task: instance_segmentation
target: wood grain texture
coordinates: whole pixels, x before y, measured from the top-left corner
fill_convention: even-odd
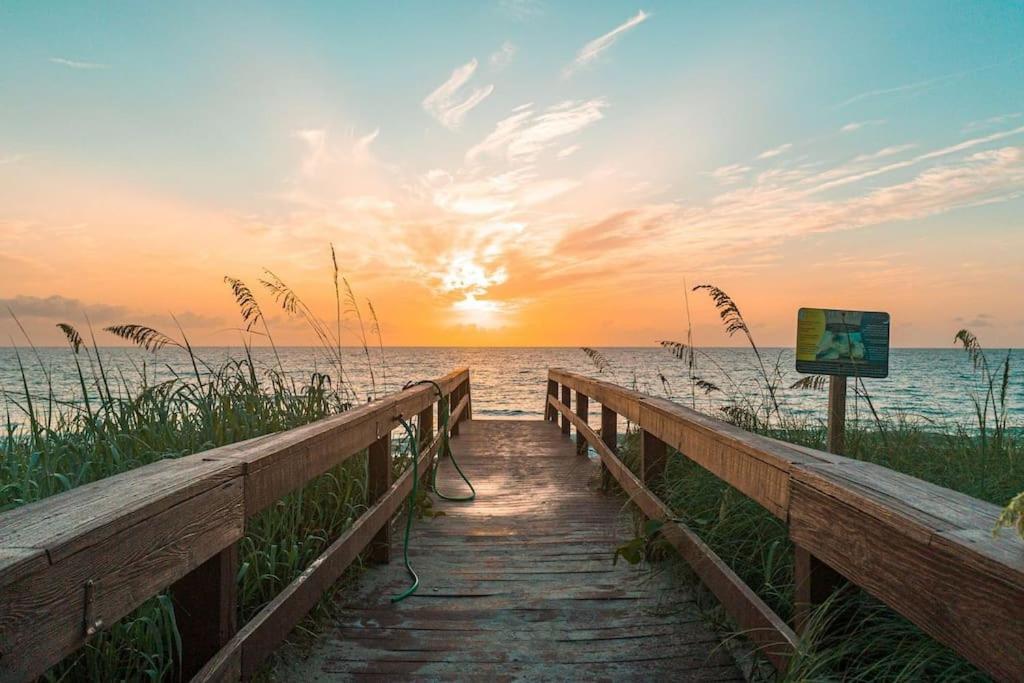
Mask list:
[[[426,412],[437,401],[434,387],[418,386],[336,416],[285,432],[263,436],[189,456],[157,462],[0,514],[0,680],[21,680],[40,673],[85,642],[84,613],[86,583],[91,584],[93,618],[108,627],[157,592],[178,581],[241,538],[245,519],[367,446],[396,425],[398,416]],[[469,412],[468,369],[458,369],[437,380],[444,393],[463,386],[464,400],[457,406],[455,420]],[[216,616],[218,633],[224,630],[219,608]]]
[[[86,582],[92,580],[95,584],[93,613],[108,627],[147,599],[241,538],[244,521],[243,493],[240,480],[231,480],[150,517],[50,566],[46,570],[29,575],[0,589],[0,681],[20,681],[36,676],[86,641],[83,625]]]
[[[793,464],[823,462],[817,455],[793,448],[782,442],[762,437],[680,405],[575,373],[553,368],[549,373],[549,378],[587,395],[625,417],[753,499],[777,517],[785,519],[788,504],[789,470]]]
[[[339,595],[340,617],[304,657],[290,660],[274,675],[283,680],[324,681],[364,677],[392,680],[478,680],[482,678],[536,680],[742,680],[738,669],[700,616],[689,592],[667,571],[652,574],[611,560],[616,546],[633,536],[621,499],[597,492],[598,466],[592,459],[576,457],[574,444],[551,421],[470,421],[464,422],[461,435],[451,443],[456,456],[479,493],[475,503],[436,503],[446,515],[416,522],[411,543],[411,560],[422,581],[418,593],[398,604],[389,599],[409,582],[399,563],[372,568],[351,591]],[[442,463],[439,478],[446,490],[460,491],[461,480],[450,465]]]
[[[583,432],[620,485],[630,498],[648,518],[665,522],[659,532],[677,551],[722,603],[725,609],[745,634],[780,671],[785,669],[798,641],[792,629],[757,596],[724,561],[691,530],[683,524],[675,521],[673,512],[646,487],[642,481],[617,457],[590,428],[576,421],[575,426]]]
[[[1024,591],[1020,586],[1022,554],[1008,564],[994,562],[991,553],[975,553],[964,537],[966,531],[928,530],[910,505],[901,506],[909,512],[902,517],[896,505],[886,505],[884,514],[879,514],[878,500],[867,491],[856,501],[845,488],[841,499],[829,493],[829,487],[799,480],[794,482],[790,515],[790,534],[793,541],[899,612],[940,641],[1001,680],[1014,681],[1024,680]],[[827,475],[816,473],[818,481]]]
[[[192,681],[213,681],[250,679],[263,662],[305,616],[348,567],[369,544],[381,528],[387,525],[405,501],[412,488],[412,468],[403,473],[387,491],[336,540],[296,579],[286,587],[235,635],[194,677]],[[438,435],[420,455],[419,466],[423,467],[435,455],[441,441]]]
[[[1024,680],[1024,575],[1024,542],[1009,532],[993,538],[991,531],[999,513],[999,507],[874,464],[758,436],[672,403],[559,369],[551,369],[549,379],[589,394],[650,432],[789,523],[791,539],[807,554],[796,559],[822,561],[816,569],[832,568],[881,599],[927,632],[1000,680]],[[824,586],[803,585],[804,592],[824,593]],[[813,575],[815,567],[804,561],[804,575]],[[548,404],[567,415],[555,401]],[[814,601],[809,594],[802,601]]]

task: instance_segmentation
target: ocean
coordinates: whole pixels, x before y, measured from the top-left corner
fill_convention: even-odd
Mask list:
[[[345,349],[346,374],[360,400],[394,390],[409,381],[436,377],[456,367],[467,366],[471,369],[474,414],[479,417],[519,418],[542,416],[548,367],[560,367],[595,376],[715,414],[738,396],[758,405],[762,403],[758,364],[750,349],[741,348],[705,348],[697,361],[697,376],[720,387],[721,391],[693,396],[685,363],[663,348],[598,348],[609,364],[602,373],[579,348],[430,348],[396,347],[373,353],[374,383],[370,379],[362,349]],[[886,417],[902,416],[946,428],[958,424],[977,425],[970,393],[984,390],[968,355],[961,349],[899,349],[891,350],[889,376],[885,379],[867,379],[862,382],[876,409]],[[0,384],[12,422],[24,421],[17,404],[24,393],[18,355],[25,367],[30,392],[42,400],[52,385],[54,398],[71,404],[81,400],[81,390],[71,351],[66,348],[16,349],[0,347]],[[99,351],[109,376],[120,378],[130,387],[141,384],[143,373],[151,383],[193,372],[185,353],[169,347],[153,353],[133,348],[106,348]],[[761,349],[768,370],[778,366],[783,378],[778,398],[784,413],[812,420],[825,420],[826,391],[788,389],[791,384],[803,376],[795,372],[793,349]],[[279,348],[281,365],[298,383],[308,382],[311,372],[329,369],[322,350],[309,347]],[[1024,423],[1024,374],[1011,360],[1010,423],[1016,427]],[[195,349],[197,356],[213,367],[243,352],[239,348],[211,347]],[[866,401],[852,391],[852,379],[847,411],[851,419],[872,419]],[[270,349],[260,348],[253,351],[258,367],[277,364]],[[988,350],[993,366],[1004,358],[1007,350]]]

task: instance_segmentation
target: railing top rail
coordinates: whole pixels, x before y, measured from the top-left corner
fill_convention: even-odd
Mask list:
[[[647,434],[677,450],[787,523],[794,546],[826,563],[1001,680],[1017,680],[1024,669],[1024,634],[1018,627],[1024,619],[1024,542],[1013,533],[991,534],[1000,511],[998,506],[875,464],[783,442],[752,433],[680,405],[575,372],[553,368],[548,373],[549,394],[562,384],[562,401],[550,394],[547,403],[569,420],[583,422],[563,402],[570,388],[633,422]]]
[[[606,405],[685,454],[786,521],[789,517],[790,489],[792,482],[812,484],[840,501],[871,508],[880,514],[902,519],[903,523],[930,538],[934,533],[961,540],[963,551],[982,556],[1009,580],[1024,587],[1024,546],[1013,534],[991,535],[1000,510],[998,506],[879,465],[761,436],[676,403],[565,369],[551,368],[548,377]],[[777,486],[752,486],[751,469],[777,482]],[[712,453],[708,443],[721,445],[720,453]],[[730,460],[736,465],[728,468],[723,461]]]
[[[396,415],[411,417],[437,400],[436,390],[430,385],[418,385],[346,411],[299,427],[177,458],[164,460],[114,475],[0,514],[0,588],[112,536],[143,519],[154,516],[180,502],[210,490],[238,476],[246,476],[245,517],[254,514],[327,469],[340,451],[354,452],[366,447],[383,433],[397,427]],[[469,368],[459,368],[436,380],[446,395],[468,378]]]

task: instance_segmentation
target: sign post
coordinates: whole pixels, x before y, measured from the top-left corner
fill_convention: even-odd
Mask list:
[[[842,454],[844,450],[846,407],[847,387],[847,377],[834,375],[829,378],[827,418],[827,451],[837,454]]]
[[[796,353],[796,370],[801,373],[829,376],[827,447],[830,452],[841,454],[844,449],[847,384],[847,377],[864,378],[886,378],[888,373],[890,317],[888,313],[811,308],[801,308],[798,313]]]

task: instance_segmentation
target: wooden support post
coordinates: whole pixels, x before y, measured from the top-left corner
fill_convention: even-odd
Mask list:
[[[180,680],[190,680],[237,632],[237,586],[236,579],[239,563],[238,544],[234,543],[199,566],[172,585],[170,590],[175,609],[175,619],[181,639],[182,654]]]
[[[467,378],[464,384],[464,394],[467,398],[467,402],[465,411],[463,415],[464,419],[471,420],[472,418],[472,397],[470,380]]]
[[[828,403],[828,414],[827,451],[837,454],[842,454],[844,450],[847,386],[847,378],[843,376],[830,376]]]
[[[368,461],[367,504],[371,507],[390,487],[392,482],[391,435],[389,431],[369,446],[368,453]],[[391,525],[387,522],[376,534],[368,547],[368,557],[371,562],[380,563],[387,563],[390,558]]]
[[[571,401],[571,388],[564,384],[561,389],[561,402],[566,409],[570,409]],[[570,432],[570,421],[568,417],[562,414],[561,423],[561,432],[567,436]]]
[[[589,397],[578,391],[576,393],[576,414],[585,424],[588,423],[589,411]],[[583,434],[582,435],[577,428],[576,435],[576,444],[577,454],[585,457],[588,453],[589,446]]]
[[[837,588],[843,584],[845,580],[840,574],[806,550],[797,545],[794,549],[794,569],[795,591],[794,629],[799,635],[806,628],[810,615],[814,608],[829,598]]]
[[[545,404],[545,412],[546,420],[554,422],[557,422],[558,416],[557,410],[546,399]],[[557,398],[558,390],[558,382],[549,379],[547,383],[547,396]]]
[[[456,437],[459,433],[459,424],[452,412],[457,408],[458,404],[461,399],[461,384],[453,389],[448,398],[449,432],[451,437]]]
[[[665,466],[667,455],[667,444],[645,430],[641,430],[642,435],[641,444],[640,470],[639,474],[645,485],[650,490],[654,491],[654,485],[661,479]]]
[[[603,442],[613,453],[618,454],[618,437],[617,433],[618,421],[618,416],[613,410],[602,404],[601,423],[601,437]],[[606,465],[602,459],[601,466],[601,482],[602,490],[607,491],[610,485],[611,475]]]
[[[419,413],[418,418],[418,431],[419,441],[418,445],[421,450],[427,446],[431,441],[433,437],[434,427],[434,404],[432,404]],[[432,458],[431,464],[421,474],[421,482],[428,482],[433,460]]]

